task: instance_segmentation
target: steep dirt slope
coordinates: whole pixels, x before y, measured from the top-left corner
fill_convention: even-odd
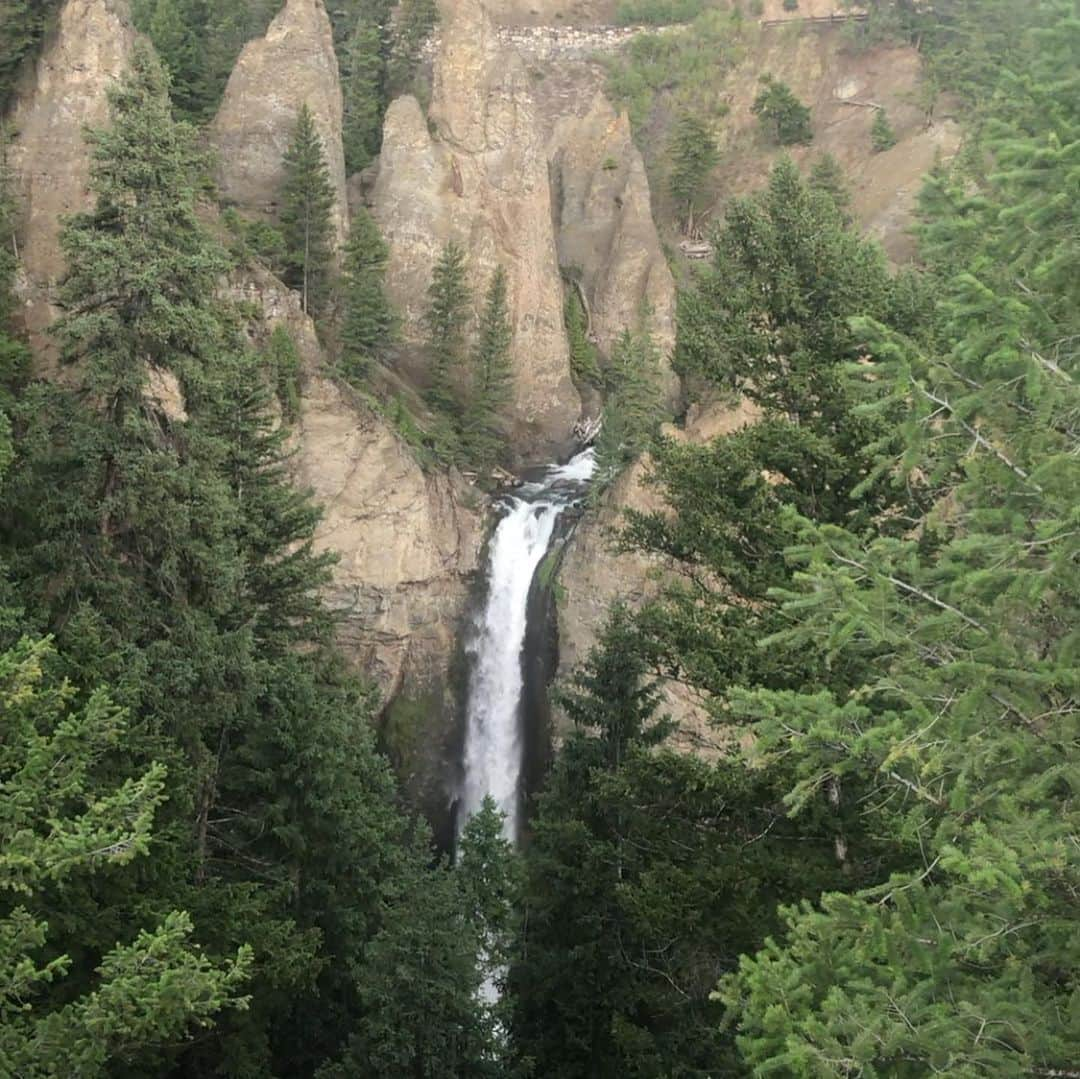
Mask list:
[[[750,109],[766,72],[788,83],[798,98],[811,108],[814,139],[810,146],[788,150],[798,162],[806,164],[827,151],[841,163],[853,192],[855,217],[868,233],[880,239],[893,261],[908,261],[915,252],[909,232],[920,182],[939,154],[946,159],[956,154],[961,138],[960,126],[949,114],[949,102],[940,102],[931,118],[921,100],[921,58],[913,47],[878,47],[862,53],[850,52],[839,29],[803,29],[795,26],[764,30],[757,45],[727,79],[729,114],[719,130],[722,160],[714,178],[719,210],[727,199],[757,187],[782,151],[769,145]],[[873,151],[870,134],[876,105],[884,108],[897,136],[897,145],[881,154]]]

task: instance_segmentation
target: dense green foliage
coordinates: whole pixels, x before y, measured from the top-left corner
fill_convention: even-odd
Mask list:
[[[703,193],[703,185],[708,175],[717,162],[718,154],[714,137],[707,125],[695,114],[688,112],[680,116],[673,133],[669,149],[671,168],[669,176],[669,190],[678,207],[682,225],[689,233],[693,228],[695,208]]]
[[[741,404],[746,423],[704,444],[658,434],[658,356],[647,334],[628,328],[600,372],[579,293],[569,289],[565,319],[577,378],[605,389],[598,486],[647,450],[656,511],[628,514],[617,541],[670,570],[638,612],[614,611],[596,649],[560,698],[568,729],[517,855],[491,802],[464,827],[456,861],[433,855],[427,830],[403,812],[388,763],[375,751],[373,691],[345,670],[321,594],[333,559],[314,543],[320,509],[289,481],[302,371],[298,346],[279,324],[256,351],[220,285],[233,263],[198,205],[208,165],[183,115],[204,116],[211,96],[190,34],[216,6],[158,0],[144,10],[175,83],[146,48],[111,94],[111,125],[91,133],[91,207],[65,221],[57,338],[64,378],[34,379],[13,329],[14,207],[4,169],[0,182],[0,1073],[22,1075],[433,1079],[797,1077],[1072,1076],[1080,1038],[1078,644],[1078,467],[1080,24],[1074,0],[873,2],[870,28],[920,37],[935,88],[958,89],[971,109],[966,149],[929,176],[920,200],[920,269],[898,272],[852,228],[842,170],[826,155],[803,173],[782,157],[761,190],[730,202],[713,238],[713,262],[690,270],[680,295],[676,365],[691,394]],[[433,269],[428,322],[432,404],[456,461],[498,462],[511,375],[508,279],[498,269],[475,304],[463,249],[449,244]],[[297,127],[281,238],[232,221],[236,251],[281,261],[314,310],[328,300],[330,186],[311,115]],[[362,379],[394,332],[382,288],[387,252],[370,217],[358,214],[343,258],[341,339],[347,376]],[[389,92],[394,32],[418,46],[431,5],[406,6],[392,34],[388,6],[344,0],[331,11],[338,48],[355,48],[355,105]],[[0,78],[33,49],[48,9],[10,4]],[[669,686],[722,727],[677,730],[661,703]],[[712,106],[705,102],[674,141],[674,163],[697,176],[706,170],[690,132]],[[642,38],[658,73],[697,54],[681,32],[667,46]],[[355,147],[370,155],[376,110],[355,110]]]
[[[443,250],[433,269],[428,293],[429,305],[426,317],[430,363],[427,395],[432,406],[449,417],[460,412],[460,393],[458,389],[466,357],[467,333],[471,317],[471,292],[466,277],[466,257],[464,249],[454,241],[450,241]]]
[[[27,58],[33,56],[47,30],[61,8],[60,0],[6,0],[0,7],[0,113],[6,111],[21,66]]]
[[[362,379],[369,373],[370,365],[392,342],[396,332],[397,320],[385,295],[384,284],[389,251],[371,214],[361,208],[353,217],[349,239],[344,250],[341,283],[343,322],[341,331],[342,367],[346,378],[355,381]]]
[[[883,152],[893,147],[897,143],[896,135],[888,119],[885,109],[877,109],[875,113],[874,120],[871,129],[871,143],[875,152]]]
[[[570,357],[571,373],[576,383],[599,385],[601,380],[597,347],[590,340],[585,309],[576,286],[571,285],[567,290],[564,308],[564,323],[566,330]]]
[[[178,112],[190,120],[198,122],[210,119],[216,110],[237,57],[246,41],[263,33],[281,6],[278,0],[133,0],[131,10],[134,24],[149,37],[170,75],[172,100]]]
[[[336,197],[332,186],[323,143],[310,110],[305,103],[298,113],[291,142],[284,156],[284,175],[281,194],[280,226],[284,244],[285,282],[300,292],[303,312],[313,314],[320,313],[329,297],[334,226],[332,218]]]
[[[615,56],[605,61],[608,72],[606,91],[615,103],[627,109],[636,137],[640,139],[656,125],[666,133],[670,128],[670,116],[673,111],[694,113],[708,126],[727,112],[722,76],[745,56],[747,26],[734,13],[710,6],[684,27],[637,35]]]
[[[512,329],[506,272],[500,265],[492,275],[479,310],[473,310],[473,295],[467,280],[468,265],[464,249],[453,240],[447,244],[433,270],[425,322],[428,335],[427,348],[430,364],[426,397],[434,413],[435,437],[443,446],[439,455],[489,473],[507,457],[506,409],[513,397]]]
[[[89,991],[44,1015],[26,1005],[64,977],[72,963],[66,954],[42,961],[50,927],[18,902],[40,900],[42,892],[81,874],[110,873],[149,853],[154,814],[165,798],[166,769],[156,763],[110,790],[96,776],[96,763],[122,741],[126,718],[100,689],[92,692],[76,707],[76,689],[68,683],[53,684],[45,672],[53,656],[49,642],[24,639],[0,657],[0,788],[5,796],[0,812],[0,893],[4,912],[0,927],[0,1065],[8,1075],[51,1076],[75,1069],[84,1076],[104,1075],[109,1061],[137,1059],[147,1048],[175,1040],[188,1026],[207,1025],[222,1007],[246,1005],[240,994],[251,970],[251,949],[241,948],[235,959],[217,966],[190,944],[191,920],[183,912],[169,912],[158,926],[107,952]]]
[[[642,25],[670,26],[675,24],[688,22],[700,15],[707,5],[707,0],[619,0],[616,12],[616,23],[633,26]]]
[[[506,441],[501,422],[501,414],[512,398],[513,372],[510,351],[512,335],[508,306],[506,273],[500,265],[492,276],[479,317],[476,338],[471,359],[471,378],[462,427],[464,441],[472,460],[481,468],[488,468],[499,463],[506,453]]]
[[[57,335],[71,373],[66,385],[31,382],[12,401],[13,440],[2,490],[0,542],[8,568],[3,619],[5,852],[0,963],[20,981],[4,993],[3,1053],[41,1074],[303,1076],[360,1059],[364,1075],[388,1058],[384,1034],[357,1045],[358,1032],[405,1029],[384,995],[396,955],[454,910],[458,923],[472,925],[464,883],[430,863],[426,835],[399,810],[389,767],[373,750],[371,693],[347,675],[330,642],[332,622],[318,595],[330,562],[312,546],[319,509],[288,480],[288,428],[275,422],[274,392],[288,420],[295,400],[296,352],[284,331],[274,332],[266,356],[252,355],[217,288],[230,260],[201,222],[196,201],[205,167],[191,129],[172,120],[166,77],[147,50],[138,50],[131,74],[112,93],[112,125],[91,135],[93,208],[70,219],[62,236],[69,267]],[[465,1072],[491,1058],[490,1019],[476,1001],[479,932],[455,932],[452,918],[415,967],[408,992],[438,1003],[406,1028],[418,1046],[458,1046],[455,1059]],[[54,636],[50,647],[29,643],[45,632]]]
[[[518,1010],[522,1046],[555,1074],[858,1076],[1064,1076],[1075,1070],[1077,1027],[1078,753],[1076,718],[1077,532],[1077,286],[1080,276],[1075,194],[1080,26],[1073,4],[1047,1],[1027,13],[1027,32],[996,38],[1002,24],[1022,31],[1020,16],[989,4],[985,45],[1001,60],[979,72],[979,148],[932,175],[922,198],[922,273],[891,274],[880,252],[848,231],[836,167],[820,161],[809,184],[782,161],[762,194],[732,203],[715,242],[715,261],[681,297],[678,364],[694,383],[750,400],[755,421],[702,447],[673,440],[654,447],[654,481],[669,504],[662,513],[631,515],[623,543],[673,560],[684,578],[632,619],[618,618],[566,708],[576,724],[539,807],[529,865]],[[645,674],[652,669],[694,691],[717,719],[754,736],[708,774],[661,788],[680,805],[738,806],[741,783],[770,784],[779,819],[801,845],[775,864],[781,886],[727,896],[717,922],[744,952],[735,969],[717,961],[720,989],[682,1042],[663,1021],[695,1000],[678,960],[684,922],[699,958],[709,957],[708,903],[779,840],[775,827],[757,830],[702,897],[678,906],[725,856],[660,838],[680,818],[607,731],[658,732]],[[953,43],[979,34],[975,5],[945,4],[930,63],[943,69]],[[807,837],[834,836],[835,865],[809,869]],[[669,908],[680,914],[654,941],[634,933],[664,926]],[[656,773],[667,756],[654,748],[640,757]],[[763,935],[735,939],[746,916]],[[652,974],[656,999],[644,1005],[641,983]],[[673,854],[690,859],[688,875],[673,869]],[[569,966],[589,972],[579,984],[564,977]]]
[[[809,108],[801,103],[786,84],[767,74],[761,77],[762,88],[752,106],[752,112],[758,117],[763,128],[781,146],[809,143],[813,138]]]
[[[662,417],[662,406],[659,383],[659,354],[646,327],[642,325],[635,331],[626,330],[616,343],[605,369],[605,383],[608,391],[602,415],[602,427],[596,446],[597,472],[597,490],[601,489],[614,478],[623,467],[650,446]]]

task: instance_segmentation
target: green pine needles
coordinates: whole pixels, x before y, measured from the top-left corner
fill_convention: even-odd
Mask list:
[[[761,77],[762,88],[752,105],[752,111],[759,119],[763,128],[781,147],[812,142],[811,114],[809,108],[801,103],[786,84],[767,74]]]
[[[348,241],[344,251],[340,288],[343,310],[343,321],[341,331],[342,367],[346,378],[355,383],[365,379],[370,372],[371,363],[385,353],[396,337],[398,322],[384,291],[389,250],[369,212],[361,207],[354,216]]]
[[[466,354],[467,332],[471,317],[471,291],[466,280],[466,257],[464,249],[451,240],[444,248],[432,271],[432,279],[428,292],[429,305],[425,320],[428,336],[430,363],[427,398],[432,407],[448,415],[459,412],[459,392],[457,388]]]
[[[303,312],[315,315],[322,313],[329,297],[333,259],[334,225],[332,216],[336,199],[331,182],[323,144],[310,109],[305,103],[298,114],[291,142],[284,158],[284,176],[281,193],[280,227],[285,241],[286,282],[300,293]]]
[[[513,398],[513,371],[511,354],[512,330],[507,303],[507,284],[505,270],[497,267],[487,291],[480,316],[471,363],[469,398],[464,414],[462,431],[467,450],[479,468],[487,470],[500,463],[506,455],[507,439],[501,420],[506,407]]]
[[[890,149],[896,144],[897,138],[884,109],[876,109],[871,129],[871,142],[874,152],[879,153]]]
[[[467,266],[464,250],[452,240],[445,248],[433,271],[426,322],[428,333],[428,353],[431,359],[427,399],[440,423],[457,444],[466,462],[485,472],[504,462],[508,448],[504,414],[513,397],[512,333],[507,276],[502,267],[497,267],[487,288],[479,315],[474,318],[471,293],[466,282]],[[475,333],[468,332],[475,320]]]
[[[706,123],[694,113],[684,112],[678,119],[669,149],[671,168],[669,176],[669,190],[676,203],[684,231],[693,232],[695,209],[703,193],[703,185],[718,160],[718,153],[714,136]]]

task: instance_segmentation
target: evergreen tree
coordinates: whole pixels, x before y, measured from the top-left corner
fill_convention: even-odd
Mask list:
[[[825,153],[815,160],[809,179],[809,185],[813,190],[823,192],[829,196],[846,224],[850,224],[851,216],[852,196],[842,168],[837,159],[831,153]]]
[[[842,827],[825,806],[812,822],[788,823],[780,801],[786,778],[780,768],[747,772],[739,763],[711,763],[664,746],[673,724],[656,714],[658,698],[633,625],[625,613],[617,613],[561,703],[574,723],[539,802],[528,847],[521,943],[510,986],[516,994],[513,1033],[518,1053],[535,1061],[536,1075],[595,1077],[745,1074],[730,1035],[719,1029],[721,1012],[712,995],[714,977],[735,968],[740,953],[756,947],[779,925],[775,903],[861,878],[876,864],[872,847],[840,865],[835,856],[835,839]]]
[[[450,241],[443,250],[433,270],[432,281],[428,291],[429,307],[426,317],[431,364],[427,396],[433,407],[448,415],[458,408],[454,385],[464,357],[469,316],[470,291],[466,279],[466,258],[464,250],[455,241]]]
[[[491,1024],[505,1027],[510,1008],[507,980],[518,931],[522,881],[519,856],[504,835],[505,820],[493,799],[486,797],[479,811],[465,825],[458,848],[456,872],[463,895],[467,917],[479,940],[478,962],[482,984],[497,990],[497,999],[492,1007]]]
[[[385,63],[382,47],[382,27],[361,15],[357,20],[347,44],[347,61],[342,81],[344,112],[342,135],[347,170],[350,174],[367,167],[379,152],[385,99],[384,91]]]
[[[189,0],[155,0],[148,21],[148,33],[160,58],[170,77],[170,93],[175,106],[182,115],[198,118],[204,111],[204,53],[199,35],[202,5],[193,3]]]
[[[294,340],[285,327],[279,324],[272,332],[266,352],[267,366],[271,374],[278,403],[281,407],[283,419],[288,423],[294,422],[299,416],[300,400],[300,377],[302,361]]]
[[[499,1075],[494,1029],[477,1000],[482,981],[477,960],[480,948],[479,934],[467,917],[457,874],[444,865],[431,872],[423,864],[427,845],[418,848],[413,859],[413,875],[402,880],[402,890],[390,897],[383,927],[371,944],[360,977],[360,991],[366,1008],[340,1068],[328,1073],[331,1079],[355,1075],[386,1079],[410,1076],[426,1079],[477,1079]]]
[[[397,320],[384,293],[384,286],[389,250],[369,212],[361,208],[354,216],[349,239],[344,252],[342,272],[342,296],[344,311],[344,321],[341,333],[344,372],[347,378],[358,381],[366,377],[372,360],[380,356],[393,340],[397,329]]]
[[[872,313],[912,332],[923,330],[924,293],[892,279],[880,250],[845,227],[831,195],[810,189],[788,159],[775,166],[767,190],[729,206],[724,228],[716,235],[714,264],[698,272],[696,285],[681,295],[676,362],[681,371],[748,398],[761,410],[761,420],[702,447],[664,441],[655,449],[656,476],[676,514],[632,515],[628,541],[696,568],[707,567],[715,586],[704,595],[676,588],[669,601],[650,606],[644,616],[662,664],[719,698],[733,685],[813,685],[850,675],[839,659],[831,663],[813,649],[761,650],[757,643],[786,620],[768,596],[791,579],[785,550],[796,538],[787,507],[814,518],[860,526],[890,506],[899,518],[918,509],[918,490],[897,492],[883,476],[867,484],[873,468],[865,447],[896,429],[900,417],[866,417],[845,373],[863,354],[863,344],[849,322],[855,313]]]
[[[658,378],[659,354],[647,330],[643,328],[634,333],[626,329],[616,344],[606,374],[608,393],[602,416],[602,428],[596,444],[598,489],[612,480],[623,467],[650,447],[661,419],[661,404]]]
[[[6,112],[20,67],[25,59],[35,51],[60,7],[60,0],[7,0],[0,8],[0,113]]]
[[[589,339],[587,328],[586,313],[575,286],[568,289],[564,309],[564,322],[568,339],[572,375],[576,383],[600,386],[601,376],[596,348]]]
[[[335,201],[322,141],[309,108],[304,104],[298,114],[291,142],[284,158],[284,177],[281,195],[280,223],[286,246],[286,283],[300,292],[303,312],[313,314],[320,313],[328,297],[333,255],[333,228],[332,213]]]
[[[54,683],[46,671],[53,651],[50,642],[25,640],[0,655],[0,783],[5,795],[0,812],[0,892],[32,903],[46,885],[93,873],[104,875],[148,855],[155,812],[165,798],[165,769],[158,764],[110,789],[98,780],[98,762],[123,740],[126,716],[98,689],[78,706],[74,686]],[[49,948],[49,926],[23,905],[11,906],[6,898],[0,924],[0,1064],[5,1074],[44,1078],[72,1071],[89,1076],[113,1075],[113,1068],[137,1062],[146,1050],[184,1036],[188,1028],[209,1026],[222,1008],[244,1008],[243,989],[252,967],[249,948],[220,963],[210,962],[190,940],[192,927],[188,915],[172,911],[153,929],[141,930],[127,943],[117,943],[105,953],[89,990],[50,1008],[44,989],[64,982],[73,960]]]
[[[274,425],[270,398],[278,372],[245,351],[217,289],[229,260],[199,220],[194,200],[204,170],[189,128],[172,120],[166,80],[149,50],[139,49],[130,75],[112,92],[113,127],[92,135],[94,208],[70,221],[63,236],[70,267],[60,334],[79,392],[48,385],[29,386],[17,404],[17,458],[4,486],[3,540],[27,623],[57,633],[61,670],[81,693],[107,680],[132,718],[126,738],[106,764],[113,785],[137,781],[156,760],[169,767],[168,799],[160,809],[155,858],[145,860],[138,877],[73,878],[41,899],[42,908],[64,912],[51,922],[50,946],[73,957],[70,977],[43,992],[46,1012],[93,990],[97,962],[122,936],[117,914],[158,926],[177,907],[191,913],[204,958],[221,967],[248,943],[258,964],[247,1012],[229,1011],[196,1041],[173,1040],[133,1064],[137,1074],[210,1074],[306,1076],[338,1056],[364,1010],[358,977],[369,946],[383,924],[384,898],[404,877],[422,882],[424,865],[411,868],[401,854],[407,833],[386,764],[375,752],[368,726],[371,697],[347,677],[329,643],[332,622],[319,598],[330,560],[313,549],[318,509],[288,483],[287,430]],[[174,376],[183,396],[182,412],[161,402],[158,382]],[[178,947],[187,927],[177,924],[167,946]]]
[[[887,114],[884,109],[876,109],[871,131],[871,141],[874,152],[883,152],[893,147],[897,141],[895,133],[888,119]]]
[[[435,0],[401,0],[395,25],[387,77],[391,94],[399,94],[409,91],[419,63],[422,46],[437,25],[439,16]]]
[[[781,146],[810,143],[813,137],[810,121],[810,110],[798,100],[786,84],[767,74],[761,77],[762,88],[752,106],[753,115],[758,116],[762,125]]]
[[[684,229],[688,232],[693,231],[695,203],[701,194],[704,182],[718,160],[718,153],[713,135],[703,120],[694,113],[687,111],[678,118],[670,144],[671,171],[669,177],[669,190],[678,207]]]
[[[10,324],[15,308],[13,290],[17,265],[15,246],[16,209],[13,179],[10,173],[7,155],[7,133],[0,126],[0,413],[7,410],[9,393],[19,384],[29,368],[29,358],[27,350],[10,331]]]
[[[463,435],[470,455],[480,467],[489,468],[498,462],[505,449],[505,437],[501,430],[500,414],[512,398],[513,372],[510,352],[512,333],[507,303],[507,284],[505,272],[500,265],[492,276],[479,322],[477,338],[472,358],[472,375],[468,401],[463,421]]]

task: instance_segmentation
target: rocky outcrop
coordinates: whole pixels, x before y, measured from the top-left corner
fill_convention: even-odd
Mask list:
[[[672,565],[660,558],[635,552],[619,553],[613,548],[614,533],[621,527],[625,511],[664,512],[667,507],[660,492],[647,482],[651,462],[644,456],[627,469],[605,494],[599,507],[582,519],[569,543],[559,573],[559,676],[565,678],[584,660],[595,641],[613,603],[622,602],[634,610],[655,596],[676,571]],[[685,749],[708,754],[723,746],[726,737],[711,726],[704,702],[689,687],[673,682],[664,683],[662,707],[679,724],[672,743]],[[754,421],[757,413],[748,402],[734,408],[726,405],[693,406],[682,430],[669,429],[667,434],[700,444]]]
[[[22,318],[37,356],[47,359],[52,349],[44,335],[55,316],[53,293],[66,268],[59,240],[62,216],[85,210],[90,205],[89,176],[90,155],[84,136],[85,128],[103,126],[108,120],[107,88],[126,70],[136,38],[124,0],[69,0],[60,11],[56,27],[24,87],[9,124],[14,135],[9,159],[16,181],[20,205],[18,240],[20,246]]]
[[[317,535],[318,547],[337,551],[340,557],[328,596],[331,606],[344,617],[340,638],[351,658],[378,683],[386,697],[427,687],[444,679],[480,550],[482,517],[475,492],[448,476],[424,473],[401,441],[379,416],[350,399],[348,391],[318,376],[309,381],[302,398],[298,471],[301,482],[311,487],[326,513]]]
[[[339,555],[324,596],[339,618],[338,640],[348,661],[379,689],[382,708],[379,731],[411,798],[439,828],[446,827],[448,802],[446,761],[456,759],[461,686],[457,677],[458,643],[481,550],[486,501],[455,474],[426,474],[387,421],[348,388],[325,378],[325,357],[311,319],[302,312],[298,296],[265,270],[247,269],[231,282],[230,295],[261,315],[248,327],[255,348],[265,344],[275,327],[284,327],[296,344],[302,360],[300,415],[294,437],[294,480],[312,491],[325,512],[316,534],[316,547]]]
[[[675,344],[675,283],[661,247],[652,214],[649,183],[640,152],[634,144],[627,114],[617,115],[603,94],[597,93],[586,116],[568,118],[557,124],[552,140],[553,166],[558,192],[557,208],[559,257],[564,273],[578,281],[588,301],[590,328],[594,341],[607,353],[623,331],[645,319],[663,356],[669,356]],[[665,364],[671,396],[676,391],[675,379]]]
[[[386,703],[402,692],[427,692],[445,681],[482,540],[483,499],[457,476],[425,473],[389,424],[355,393],[325,377],[325,357],[311,319],[303,313],[297,295],[268,272],[249,267],[231,283],[230,295],[261,315],[249,328],[254,346],[262,346],[276,327],[286,328],[302,359],[301,410],[296,439],[295,473],[298,484],[312,490],[325,511],[315,539],[320,550],[335,550],[339,557],[327,595],[332,608],[342,616],[339,637],[351,662],[376,682]]]
[[[468,251],[471,283],[476,294],[482,294],[497,264],[506,268],[513,335],[514,388],[511,409],[514,446],[522,458],[543,458],[565,449],[581,406],[569,372],[568,348],[563,327],[563,294],[556,250],[547,156],[526,70],[515,52],[504,48],[480,0],[447,1],[442,8],[443,32],[436,62],[429,123],[415,100],[406,97],[392,104],[385,122],[382,157],[373,195],[374,212],[390,248],[388,290],[405,317],[405,336],[415,345],[422,337],[422,316],[432,266],[448,240],[460,242]],[[414,352],[412,375],[423,382],[422,358]]]
[[[341,137],[343,109],[340,82],[331,25],[322,0],[288,0],[263,37],[247,43],[231,75],[220,107],[210,133],[219,158],[218,180],[222,199],[249,215],[274,217],[283,177],[283,156],[290,142],[298,112],[307,103],[323,141],[336,201],[333,218],[338,245],[344,242],[348,225],[345,166]]]

